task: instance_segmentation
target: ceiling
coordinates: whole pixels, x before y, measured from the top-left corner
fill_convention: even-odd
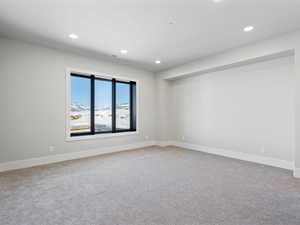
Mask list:
[[[259,40],[300,29],[300,0],[226,0],[216,3],[212,0],[66,0],[0,0],[0,35],[39,43],[53,47],[71,50],[85,54],[101,57],[142,68],[155,72],[170,68],[213,54]],[[249,24],[255,27],[254,31],[247,33],[243,32],[243,28]],[[72,32],[80,37],[76,40],[71,40],[68,36]],[[119,49],[128,49],[128,55],[122,55]],[[161,64],[153,63],[157,59],[161,60]]]

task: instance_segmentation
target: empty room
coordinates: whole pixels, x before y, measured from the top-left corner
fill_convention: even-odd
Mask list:
[[[300,0],[142,0],[0,0],[0,225],[300,225]]]

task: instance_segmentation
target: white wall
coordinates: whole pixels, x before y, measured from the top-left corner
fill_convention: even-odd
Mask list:
[[[198,74],[205,74],[217,71],[221,71],[255,62],[257,62],[285,55],[290,55],[294,57],[294,64],[293,81],[294,95],[295,93],[293,104],[294,107],[293,112],[294,116],[293,131],[293,137],[294,168],[294,174],[296,177],[300,177],[300,106],[300,31],[283,35],[237,48],[233,49],[192,62],[186,64],[157,74],[158,79],[161,79],[167,81],[184,78]],[[158,129],[165,126],[161,123],[157,125]],[[171,134],[174,132],[170,129],[167,132]],[[165,111],[164,106],[158,110]],[[162,89],[160,93],[165,93]],[[158,115],[162,115],[162,113],[158,113]],[[162,120],[165,123],[169,123],[167,122]]]
[[[156,103],[157,107],[155,108],[156,112],[156,124],[157,140],[159,143],[159,145],[168,145],[168,141],[167,143],[166,140],[171,140],[171,136],[169,131],[170,129],[170,106],[171,108],[170,84],[168,81],[161,79],[158,76],[156,80],[157,101]]]
[[[1,147],[0,162],[4,162],[31,158],[45,156],[52,154],[70,153],[92,149],[100,149],[106,147],[123,145],[145,141],[145,136],[149,136],[149,140],[155,140],[155,112],[154,114],[156,93],[155,90],[155,78],[152,73],[113,63],[71,54],[65,52],[17,41],[4,39],[0,39],[0,102],[1,108],[0,125],[0,139]],[[65,111],[66,89],[65,73],[66,67],[77,68],[89,71],[103,72],[109,74],[120,76],[130,77],[139,80],[140,86],[140,119],[140,133],[136,135],[90,140],[71,142],[65,142]],[[49,146],[55,146],[55,152],[49,152]]]
[[[181,141],[183,136],[185,142],[200,145],[231,150],[256,155],[260,155],[293,162],[293,88],[292,84],[294,59],[293,57],[285,57],[277,59],[253,64],[226,70],[174,81],[171,83],[172,107],[172,123],[173,139]]]

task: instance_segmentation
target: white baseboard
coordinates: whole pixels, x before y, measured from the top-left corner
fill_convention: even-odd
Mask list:
[[[157,140],[156,145],[162,147],[166,147],[174,144],[173,143],[172,141],[158,141]]]
[[[131,144],[90,150],[78,152],[68,153],[48,156],[23,160],[12,161],[3,163],[0,163],[0,172],[32,167],[36,166],[43,165],[71,160],[106,154],[111,153],[124,151],[151,146],[157,145],[161,147],[165,147],[171,145],[183,148],[194,150],[227,157],[262,164],[292,170],[294,170],[294,176],[300,179],[300,168],[294,169],[294,164],[291,162],[283,160],[260,156],[250,154],[227,150],[223,149],[197,145],[183,142],[173,141],[147,141]]]
[[[208,153],[227,157],[246,161],[262,164],[277,167],[286,169],[290,170],[294,170],[294,163],[289,161],[282,160],[273,158],[260,156],[251,154],[234,151],[223,149],[210,147],[197,145],[183,142],[174,141],[173,140],[172,145],[179,147]],[[300,168],[299,171],[298,171],[294,173],[300,177]]]
[[[299,178],[300,178],[300,168],[295,168],[294,171],[294,177]]]
[[[2,163],[0,163],[0,172],[8,171],[13,170],[32,167],[42,165],[70,160],[83,158],[100,155],[110,153],[118,152],[123,151],[140,148],[151,146],[155,145],[157,143],[154,141],[146,141],[144,142],[140,142],[132,144],[124,145],[120,146],[108,147],[103,148],[84,151],[69,153],[54,155],[36,158],[32,158],[30,159],[13,161]]]

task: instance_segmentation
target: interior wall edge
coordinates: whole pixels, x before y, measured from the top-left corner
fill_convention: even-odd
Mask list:
[[[209,69],[220,67],[250,60],[257,58],[261,58],[268,57],[274,55],[279,55],[285,52],[294,52],[299,44],[300,31],[294,32],[282,35],[269,39],[260,41],[250,44],[232,49],[222,52],[194,61],[185,64],[165,71],[162,71],[156,74],[159,77],[163,79],[174,79],[183,76],[187,76],[196,72],[198,73],[202,71],[211,70]]]
[[[294,171],[294,177],[296,178],[300,178],[300,168],[295,168]]]
[[[207,74],[222,71],[244,66],[267,61],[279,58],[285,57],[294,56],[295,52],[293,48],[288,50],[280,51],[281,52],[272,53],[265,55],[252,58],[246,59],[228,64],[218,66],[206,69],[200,70],[198,70],[181,75],[175,76],[171,76],[163,78],[164,79],[170,81],[188,78],[205,74]]]

